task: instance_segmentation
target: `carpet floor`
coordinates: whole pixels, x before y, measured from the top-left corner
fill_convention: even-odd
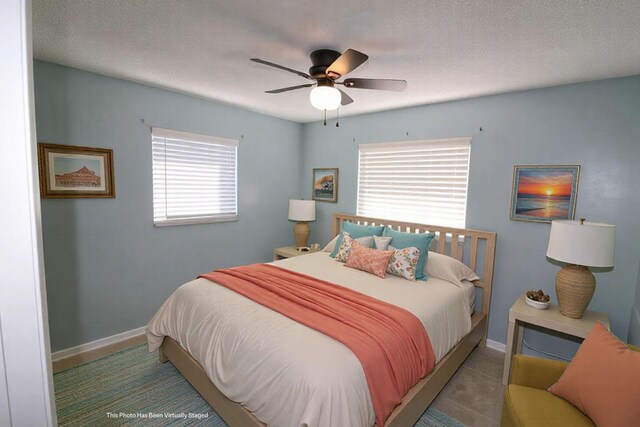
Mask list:
[[[54,377],[58,422],[60,426],[183,426],[202,426],[225,427],[225,423],[170,362],[162,364],[158,360],[158,352],[148,353],[146,344],[118,352],[100,359],[56,373]],[[430,407],[414,426],[419,427],[464,427],[464,425]]]

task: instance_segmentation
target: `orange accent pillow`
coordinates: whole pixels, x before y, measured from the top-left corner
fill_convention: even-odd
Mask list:
[[[640,352],[633,351],[608,331],[602,323],[598,322],[586,338],[573,359],[557,382],[548,389],[552,393],[570,402],[588,416],[598,427],[613,427],[637,425],[640,420]]]
[[[375,275],[382,278],[385,278],[385,273],[391,257],[396,252],[393,250],[388,250],[384,251],[368,248],[363,246],[356,241],[352,242],[350,255],[346,262],[345,266],[358,269]]]

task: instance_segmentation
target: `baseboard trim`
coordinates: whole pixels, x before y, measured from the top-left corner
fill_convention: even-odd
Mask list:
[[[51,355],[52,359],[53,371],[58,372],[80,364],[88,362],[120,350],[143,343],[147,337],[145,337],[146,325],[138,328],[66,349],[55,352]]]
[[[506,350],[506,345],[502,343],[493,340],[487,339],[486,344],[486,346],[490,348],[504,353]]]

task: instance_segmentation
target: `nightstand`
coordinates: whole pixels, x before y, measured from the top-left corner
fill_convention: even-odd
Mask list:
[[[310,250],[305,252],[297,250],[295,246],[285,246],[287,247],[282,247],[274,249],[274,261],[276,261],[284,259],[312,253],[319,251],[317,250]]]
[[[610,326],[608,314],[587,310],[581,319],[572,319],[561,314],[557,304],[550,304],[547,309],[541,310],[528,306],[525,301],[526,297],[524,293],[513,305],[510,309],[509,314],[507,338],[503,376],[503,384],[507,384],[509,379],[512,356],[521,353],[524,328],[526,324],[534,325],[568,335],[585,339],[597,321],[601,321],[609,330]]]

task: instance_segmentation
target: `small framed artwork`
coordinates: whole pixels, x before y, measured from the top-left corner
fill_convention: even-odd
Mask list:
[[[115,198],[113,165],[113,153],[112,149],[106,149],[38,143],[38,155],[40,186],[41,197],[46,198]]]
[[[574,219],[580,170],[580,165],[514,165],[510,220],[541,222],[550,222],[555,219]]]
[[[313,200],[337,203],[338,181],[338,168],[333,168],[329,169],[325,168],[313,168],[313,181],[312,196]]]

